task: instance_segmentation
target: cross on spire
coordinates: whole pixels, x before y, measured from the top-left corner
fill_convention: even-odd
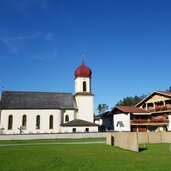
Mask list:
[[[84,64],[84,55],[82,55],[82,64]]]

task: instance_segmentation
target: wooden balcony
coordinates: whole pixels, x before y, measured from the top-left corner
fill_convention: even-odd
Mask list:
[[[171,110],[171,105],[169,104],[170,105],[162,106],[148,107],[147,111],[150,112],[156,112],[154,111],[158,112],[163,111]]]

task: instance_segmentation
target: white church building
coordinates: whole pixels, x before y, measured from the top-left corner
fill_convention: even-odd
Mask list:
[[[98,125],[94,124],[94,120],[93,116],[94,112],[94,96],[91,91],[91,77],[92,73],[90,68],[85,65],[83,60],[81,65],[76,69],[75,74],[75,95],[72,95],[72,93],[44,92],[33,92],[11,91],[2,91],[0,103],[0,134],[19,134],[48,133],[56,133],[79,132],[98,132]]]

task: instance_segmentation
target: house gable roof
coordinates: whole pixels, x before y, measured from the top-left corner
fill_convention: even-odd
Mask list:
[[[98,125],[91,122],[89,122],[84,120],[78,119],[74,119],[76,120],[73,120],[64,124],[61,124],[61,126],[63,126],[67,127],[68,125],[68,127],[75,126],[98,126]]]
[[[105,112],[101,114],[94,116],[94,119],[98,119],[110,116],[111,113],[108,111],[106,112]]]
[[[77,109],[75,99],[71,93],[65,93],[47,92],[29,92],[11,91],[4,91],[2,92],[1,101],[1,108],[4,109]]]
[[[125,113],[149,113],[147,111],[141,108],[133,106],[115,106],[115,107],[111,112],[111,113],[116,114],[118,114],[118,111]]]
[[[147,97],[140,101],[136,106],[137,107],[141,106],[141,105],[153,96],[157,94],[158,95],[166,96],[167,97],[171,98],[171,92],[165,91],[155,91],[151,93],[150,93]]]

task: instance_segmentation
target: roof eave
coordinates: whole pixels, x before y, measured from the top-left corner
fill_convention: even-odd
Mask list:
[[[71,108],[0,108],[3,110],[73,110],[77,111],[79,109]]]
[[[151,113],[131,113],[134,115],[151,115]]]

